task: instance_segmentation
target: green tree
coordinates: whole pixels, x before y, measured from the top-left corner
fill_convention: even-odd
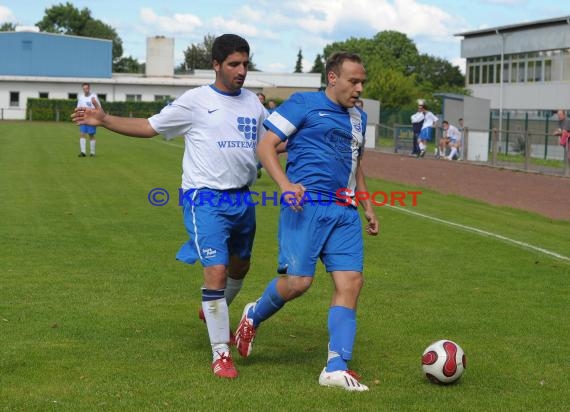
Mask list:
[[[413,71],[416,75],[419,83],[423,83],[430,84],[434,90],[438,91],[446,88],[455,87],[464,88],[465,84],[465,79],[458,66],[454,66],[444,59],[424,54],[418,56],[416,64]]]
[[[310,73],[320,73],[321,75],[321,83],[325,85],[325,63],[322,55],[318,53],[313,64],[313,66],[310,71]]]
[[[438,100],[433,95],[438,92],[451,92],[461,94],[468,93],[464,88],[464,78],[459,69],[443,59],[419,53],[414,42],[402,33],[394,31],[383,31],[378,33],[372,39],[360,38],[350,38],[345,41],[332,43],[324,48],[324,56],[328,57],[333,53],[339,51],[351,51],[359,54],[366,66],[368,77],[367,85],[364,90],[364,96],[382,101],[382,107],[394,109],[404,109],[414,108],[417,99],[421,97],[430,102],[435,111]]]
[[[1,25],[0,26],[0,32],[6,32],[15,31],[16,23],[6,22]]]
[[[47,32],[97,38],[112,40],[113,44],[113,66],[121,59],[123,52],[122,40],[115,31],[115,29],[99,20],[93,18],[89,9],[85,8],[81,10],[77,9],[72,3],[68,2],[64,4],[59,4],[46,9],[44,16],[36,25],[43,31]]]
[[[114,65],[114,72],[119,73],[143,73],[145,68],[145,64],[140,62],[136,59],[131,56],[126,57],[121,57]]]
[[[192,44],[185,49],[184,53],[184,60],[175,70],[176,73],[186,73],[198,69],[204,69],[202,70],[212,69],[212,48],[216,35],[208,34],[204,36],[202,43]],[[250,56],[249,70],[253,71],[257,70],[253,61],[253,55]]]
[[[297,59],[295,67],[294,73],[301,73],[303,72],[303,68],[302,61],[303,60],[302,49],[300,48],[297,55]]]

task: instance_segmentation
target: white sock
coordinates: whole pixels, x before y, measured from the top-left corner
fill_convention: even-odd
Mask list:
[[[214,353],[214,348],[221,344],[228,345],[230,333],[228,307],[225,298],[202,302],[202,306],[207,326],[207,328],[211,345]]]
[[[235,279],[228,275],[226,282],[226,287],[224,295],[228,306],[230,305],[237,295],[241,289],[243,284],[243,279]]]
[[[451,159],[455,158],[454,157],[457,153],[457,148],[455,147],[454,146],[451,150],[450,155],[449,153],[449,158]]]
[[[230,352],[229,345],[227,344],[218,344],[216,345],[212,345],[213,361],[214,362],[221,357],[222,353],[228,355]]]
[[[419,144],[419,147],[421,151],[425,150],[426,146],[423,142]]]
[[[90,153],[91,155],[95,155],[95,151],[96,141],[97,140],[94,139],[90,140]]]
[[[81,137],[80,140],[80,151],[81,153],[85,153],[86,151],[86,139],[83,137]]]

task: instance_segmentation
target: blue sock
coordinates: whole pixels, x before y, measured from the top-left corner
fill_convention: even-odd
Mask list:
[[[278,278],[274,278],[268,285],[260,298],[257,302],[254,311],[250,310],[248,315],[253,321],[254,327],[258,327],[261,322],[267,319],[283,307],[286,302],[279,294],[276,287]]]
[[[348,369],[348,362],[352,356],[352,351],[356,334],[356,314],[355,310],[340,306],[334,306],[329,309],[328,323],[329,337],[329,357],[326,369],[329,372]]]

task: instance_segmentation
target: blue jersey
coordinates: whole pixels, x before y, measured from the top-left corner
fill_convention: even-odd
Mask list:
[[[347,195],[352,197],[356,186],[356,167],[363,150],[365,129],[367,116],[360,108],[345,108],[331,101],[324,92],[304,92],[294,94],[276,109],[264,122],[265,127],[287,142],[287,160],[286,173],[290,182],[302,184],[308,193],[322,194],[321,199],[339,199],[339,189],[343,195],[340,199],[346,199]]]

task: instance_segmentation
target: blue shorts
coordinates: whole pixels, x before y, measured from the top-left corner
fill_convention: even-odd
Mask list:
[[[336,204],[322,205],[315,203],[305,203],[301,212],[295,212],[289,207],[283,207],[280,214],[278,238],[279,248],[279,261],[278,273],[290,275],[314,276],[317,261],[319,257],[325,266],[327,272],[338,271],[352,271],[363,272],[363,246],[361,220],[357,209],[352,206],[341,206]]]
[[[420,140],[424,140],[431,141],[432,137],[432,128],[430,127],[426,127],[420,131],[419,138]]]
[[[87,125],[80,125],[80,133],[84,134],[95,135],[96,133],[96,128],[95,126]]]
[[[185,227],[190,239],[181,247],[175,258],[189,264],[194,264],[198,259],[206,267],[220,264],[228,266],[230,256],[235,256],[242,260],[248,260],[251,256],[256,227],[255,214],[255,206],[249,205],[243,201],[244,195],[249,192],[248,188],[243,189],[229,190],[224,191],[209,189],[196,189],[187,197],[183,200],[183,211]],[[198,201],[202,198],[208,201]]]

